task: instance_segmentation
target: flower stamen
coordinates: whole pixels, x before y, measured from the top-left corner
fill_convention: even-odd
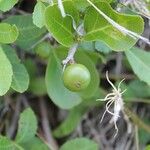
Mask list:
[[[107,94],[104,99],[99,99],[97,100],[103,101],[107,101],[107,102],[105,106],[106,108],[102,116],[100,123],[103,121],[104,117],[107,112],[112,115],[112,117],[110,121],[110,123],[114,123],[115,128],[116,132],[114,136],[114,137],[118,134],[118,130],[117,123],[119,116],[120,118],[120,114],[121,110],[123,112],[124,108],[123,104],[124,105],[122,97],[122,94],[127,90],[125,90],[121,92],[121,87],[120,89],[121,83],[126,79],[121,80],[120,83],[119,82],[117,89],[114,85],[109,79],[108,74],[108,70],[106,73],[106,78],[109,83],[112,87],[113,88],[112,93]],[[109,109],[112,105],[113,104],[114,104],[114,108],[112,113]]]

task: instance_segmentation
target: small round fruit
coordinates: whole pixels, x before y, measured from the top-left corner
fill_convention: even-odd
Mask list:
[[[49,57],[51,49],[52,49],[49,43],[44,41],[44,42],[39,43],[35,48],[35,50],[36,54],[40,56],[40,57],[45,59]]]
[[[91,78],[89,70],[83,65],[81,64],[72,64],[68,66],[67,66],[63,74],[63,80],[65,87],[71,91],[78,92],[83,90],[87,88],[90,82]]]

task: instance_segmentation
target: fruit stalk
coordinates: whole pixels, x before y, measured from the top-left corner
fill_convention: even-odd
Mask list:
[[[62,61],[63,67],[63,72],[65,70],[66,66],[69,62],[72,63],[74,63],[74,58],[75,52],[76,52],[78,47],[78,43],[76,43],[69,49],[68,56],[66,57],[67,58]]]

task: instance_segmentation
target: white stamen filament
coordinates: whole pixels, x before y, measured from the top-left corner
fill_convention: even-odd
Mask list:
[[[106,108],[104,113],[103,114],[100,122],[102,122],[106,113],[108,113],[112,115],[112,117],[110,121],[110,123],[114,123],[116,131],[116,132],[114,136],[115,137],[117,135],[118,131],[117,123],[118,119],[120,116],[120,112],[124,110],[124,106],[122,105],[124,105],[122,97],[122,95],[125,91],[125,89],[122,93],[120,88],[122,81],[123,83],[124,79],[119,83],[117,89],[114,85],[109,79],[108,74],[108,70],[106,73],[106,78],[109,83],[113,88],[112,93],[107,94],[104,99],[99,99],[97,100],[103,101],[107,101],[106,105],[105,106]],[[109,109],[114,102],[114,108],[112,113]]]

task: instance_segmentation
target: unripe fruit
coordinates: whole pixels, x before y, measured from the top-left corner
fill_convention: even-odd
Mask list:
[[[63,74],[63,80],[65,87],[71,91],[76,92],[82,91],[83,90],[87,88],[90,82],[91,78],[89,70],[83,65],[81,64],[72,64],[68,66],[67,66]]]
[[[45,59],[49,57],[51,49],[52,49],[49,43],[44,41],[44,42],[39,43],[35,48],[35,50],[36,54],[40,56],[40,57]]]

